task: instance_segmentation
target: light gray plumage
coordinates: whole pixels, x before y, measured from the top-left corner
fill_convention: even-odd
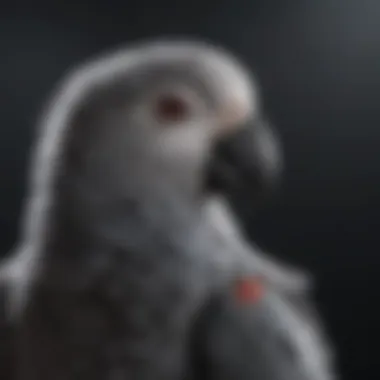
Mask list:
[[[252,251],[237,234],[228,235],[209,212],[202,197],[203,180],[211,149],[220,139],[234,133],[233,127],[255,115],[257,111],[257,96],[245,71],[230,55],[200,43],[175,43],[143,45],[84,66],[66,81],[45,118],[32,176],[31,195],[17,260],[12,259],[5,270],[10,294],[8,308],[17,320],[18,340],[17,361],[21,379],[81,378],[102,379],[180,379],[186,364],[188,333],[203,302],[215,294],[220,294],[222,308],[207,333],[211,338],[203,348],[213,365],[209,371],[215,379],[242,379],[251,374],[273,380],[286,379],[285,368],[296,380],[327,379],[319,369],[310,374],[298,356],[296,361],[272,347],[278,324],[271,325],[264,316],[284,303],[278,292],[266,299],[264,310],[240,310],[230,306],[229,282],[240,275],[262,273],[275,283],[299,289],[299,278],[263,257],[252,256]],[[188,105],[185,119],[164,120],[157,112],[157,100],[168,95],[178,97]],[[237,351],[242,348],[241,330],[252,336],[252,360],[235,362],[237,352],[231,347],[226,358],[220,349],[235,343]],[[270,358],[287,364],[263,372],[260,357]],[[229,320],[233,339],[229,333],[221,333]],[[312,342],[296,346],[323,349]],[[295,342],[291,332],[285,334],[285,340]],[[270,335],[261,334],[264,325]],[[296,325],[303,323],[297,316]]]
[[[250,114],[254,96],[244,69],[228,54],[202,44],[181,42],[177,43],[159,43],[135,47],[85,65],[64,82],[44,118],[33,164],[30,191],[17,261],[11,263],[7,271],[23,281],[12,284],[9,307],[17,321],[16,359],[17,379],[164,379],[180,379],[184,365],[187,334],[197,310],[223,277],[215,257],[218,243],[206,226],[201,208],[202,180],[213,144],[222,136]],[[167,114],[163,104],[173,98],[185,107],[184,112]]]

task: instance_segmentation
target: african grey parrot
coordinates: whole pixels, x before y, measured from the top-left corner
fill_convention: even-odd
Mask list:
[[[179,42],[142,45],[85,65],[65,82],[47,113],[37,149],[31,195],[20,252],[6,267],[11,315],[17,322],[16,361],[21,379],[76,378],[112,379],[134,377],[138,379],[182,378],[190,332],[196,315],[202,320],[202,304],[214,294],[223,294],[238,271],[255,273],[256,261],[221,243],[219,231],[205,210],[201,184],[211,148],[222,138],[231,134],[255,112],[255,101],[249,79],[244,69],[227,53],[202,44]],[[267,320],[258,320],[255,309],[246,331],[254,335],[256,350],[248,364],[254,363],[256,353],[259,358],[267,336],[256,335],[262,324],[271,330]],[[274,360],[286,361],[298,371],[296,379],[315,379],[280,351]],[[265,298],[264,307],[273,312],[282,301],[276,295]],[[224,305],[224,313],[231,310],[228,299]],[[268,359],[272,352],[263,350]],[[216,361],[221,357],[215,350]]]

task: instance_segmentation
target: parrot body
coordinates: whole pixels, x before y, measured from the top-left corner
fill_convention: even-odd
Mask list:
[[[0,316],[1,330],[8,333],[12,355],[2,357],[4,364],[13,363],[15,370],[8,380],[70,380],[78,378],[96,380],[161,380],[203,379],[329,380],[327,367],[322,358],[324,349],[312,318],[289,300],[305,296],[306,276],[275,263],[245,241],[225,204],[214,201],[203,194],[204,178],[212,159],[211,153],[219,142],[223,152],[241,124],[257,116],[257,95],[246,71],[228,54],[201,44],[181,42],[142,45],[84,65],[64,83],[44,118],[33,167],[30,193],[20,247],[0,272],[0,280],[7,291],[3,302],[8,319]],[[253,157],[244,156],[243,172],[250,175],[251,185],[257,187],[257,178],[273,181],[267,165],[274,168],[276,160],[268,147],[260,151],[268,140],[263,127],[264,139],[254,142],[260,153]],[[192,360],[195,347],[203,364]],[[254,297],[256,301],[247,305],[238,301]],[[252,286],[251,278],[260,280]]]
[[[202,173],[206,169],[212,145],[251,113],[251,89],[244,70],[226,53],[202,44],[182,43],[155,43],[128,49],[86,64],[64,82],[44,117],[32,169],[31,186],[23,229],[18,260],[10,264],[13,278],[22,280],[13,282],[9,303],[14,318],[16,371],[16,380],[86,379],[97,380],[138,379],[177,380],[183,376],[189,330],[200,307],[225,277],[215,259],[219,242],[214,240],[201,211]]]

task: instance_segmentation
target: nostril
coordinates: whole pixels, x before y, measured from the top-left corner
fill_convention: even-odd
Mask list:
[[[240,127],[248,117],[249,113],[247,109],[243,105],[238,102],[230,102],[222,111],[220,117],[223,126],[228,130],[238,130]]]

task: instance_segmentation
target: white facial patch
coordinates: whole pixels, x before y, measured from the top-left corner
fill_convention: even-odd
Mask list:
[[[196,166],[205,161],[206,157],[209,152],[210,138],[211,137],[209,132],[203,125],[199,125],[194,122],[189,123],[189,124],[171,128],[170,127],[166,130],[161,132],[159,139],[160,140],[157,145],[160,150],[160,155],[166,159],[177,161],[179,165],[186,165]]]

